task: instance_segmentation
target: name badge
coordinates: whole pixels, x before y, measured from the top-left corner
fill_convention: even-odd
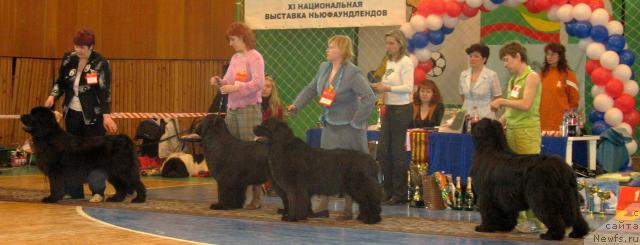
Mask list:
[[[514,86],[510,94],[511,97],[514,98],[519,98],[519,95],[521,87],[518,85],[514,85]]]
[[[323,90],[319,103],[325,106],[331,106],[332,103],[335,98],[336,94],[336,92],[331,89],[327,88]]]
[[[87,84],[92,85],[94,85],[98,83],[97,74],[90,73],[92,74],[87,74],[86,76]]]

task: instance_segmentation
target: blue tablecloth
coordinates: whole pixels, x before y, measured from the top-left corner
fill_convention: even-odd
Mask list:
[[[429,134],[429,166],[428,175],[438,171],[443,171],[454,176],[461,176],[464,183],[466,184],[466,178],[472,163],[474,152],[474,147],[471,135],[467,134],[435,133]],[[558,155],[563,159],[565,158],[567,137],[550,137],[546,136],[542,138],[542,146],[541,153],[547,155]],[[586,141],[578,141],[573,143],[573,162],[582,166],[586,166],[587,160],[587,147],[588,145]]]

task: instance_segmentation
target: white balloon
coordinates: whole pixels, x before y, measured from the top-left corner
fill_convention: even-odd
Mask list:
[[[624,28],[622,24],[619,21],[615,20],[611,20],[613,21],[609,21],[607,25],[606,24],[608,31],[609,35],[623,35],[624,33]]]
[[[412,55],[409,55],[409,57],[411,60],[414,68],[417,67],[417,66],[419,62],[417,58],[414,54],[410,54]]]
[[[559,21],[558,14],[558,12],[559,6],[554,5],[548,10],[547,15],[548,19],[552,21]]]
[[[638,94],[639,88],[638,84],[636,81],[632,80],[628,80],[623,83],[624,85],[624,93],[628,94],[633,97],[634,97]]]
[[[604,44],[596,42],[593,42],[587,46],[586,53],[589,58],[594,60],[598,60],[606,50]]]
[[[434,43],[429,43],[426,48],[432,51],[437,51],[441,49],[443,45],[443,43],[438,45],[432,44]]]
[[[486,7],[484,8],[490,11],[497,9],[499,6],[499,5],[494,3],[490,0],[484,0],[483,6]]]
[[[595,83],[592,87],[591,92],[592,97],[594,98],[601,94],[603,94],[605,93],[604,86],[595,85]],[[595,104],[595,101],[594,102]]]
[[[423,16],[419,15],[415,15],[410,19],[410,23],[412,27],[415,32],[422,32],[426,30],[427,29],[427,25],[426,20]]]
[[[595,97],[593,103],[596,110],[601,112],[605,112],[612,108],[613,106],[614,101],[613,100],[609,95],[605,94],[600,94]]]
[[[593,40],[589,37],[582,39],[579,42],[579,46],[582,51],[586,51],[587,47],[592,43],[593,43]]]
[[[631,69],[628,65],[624,64],[621,64],[614,68],[612,73],[614,78],[615,78],[621,81],[626,81],[630,79],[632,75],[632,73]]]
[[[564,4],[558,8],[557,15],[558,19],[563,22],[568,22],[572,20],[573,18],[572,12],[573,8],[574,7],[570,4]]]
[[[443,17],[443,25],[448,28],[453,28],[458,24],[459,20],[457,17],[450,17],[449,15],[445,14]],[[463,15],[462,13],[461,15]]]
[[[573,18],[579,21],[585,21],[590,19],[591,15],[591,9],[588,4],[580,3],[573,7],[572,12],[572,14]]]
[[[623,114],[621,110],[617,108],[613,107],[614,108],[611,108],[605,112],[605,121],[609,126],[613,127],[617,127],[622,123],[623,119]]]
[[[633,135],[631,134],[633,133],[632,128],[628,123],[623,122],[621,123],[617,126],[617,128],[621,128],[625,130],[626,130],[629,135]]]
[[[443,24],[443,21],[441,17],[437,15],[431,14],[426,18],[427,28],[432,31],[436,31],[442,28]]]
[[[600,62],[601,66],[611,70],[615,69],[619,64],[620,60],[619,59],[619,55],[614,51],[607,51],[602,54],[600,58]]]
[[[466,0],[467,5],[472,8],[477,8],[481,6],[482,6],[483,2],[482,0]]]
[[[405,22],[407,23],[402,24],[399,29],[402,31],[405,37],[405,38],[409,39],[414,35],[415,31],[412,27],[410,23],[409,22]]]
[[[603,8],[599,8],[599,9],[594,10],[592,14],[591,13],[590,21],[592,25],[592,26],[599,25],[605,26],[608,24],[609,20],[609,16],[608,12],[604,9]]]
[[[416,49],[414,52],[415,55],[419,62],[420,61],[425,61],[431,59],[431,54],[432,52],[427,48],[422,48],[420,49]]]
[[[633,140],[630,142],[625,144],[625,146],[627,150],[629,155],[634,155],[637,150],[638,146],[635,140]],[[631,165],[631,160],[630,163]]]

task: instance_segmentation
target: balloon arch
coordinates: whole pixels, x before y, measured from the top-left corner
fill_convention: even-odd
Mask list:
[[[627,48],[624,35],[624,27],[619,21],[613,20],[609,13],[605,10],[603,0],[421,0],[409,22],[402,24],[400,29],[409,40],[408,49],[412,53],[411,57],[417,65],[415,72],[416,77],[424,77],[431,65],[430,61],[432,52],[437,51],[447,35],[452,33],[458,22],[475,16],[481,11],[486,12],[496,9],[501,5],[513,7],[523,4],[532,14],[546,11],[549,20],[564,23],[566,32],[570,35],[580,38],[579,46],[586,54],[589,59],[586,63],[586,71],[591,77],[594,86],[591,91],[594,109],[589,114],[589,119],[592,124],[592,134],[599,134],[610,127],[621,127],[626,129],[631,135],[640,120],[640,115],[635,109],[635,97],[639,90],[637,82],[633,80],[634,75],[631,68],[635,61],[635,54]],[[627,144],[630,155],[636,152],[637,145],[635,140]]]

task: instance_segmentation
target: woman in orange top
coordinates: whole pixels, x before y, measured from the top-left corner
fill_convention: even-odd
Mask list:
[[[565,55],[566,50],[562,44],[556,43],[549,43],[544,47],[545,55],[545,60],[543,68],[541,72],[542,76],[542,92],[539,112],[540,112],[541,131],[559,131],[559,127],[562,123],[563,113],[567,110],[576,109],[579,104],[579,88],[575,73],[568,67],[567,61]]]

